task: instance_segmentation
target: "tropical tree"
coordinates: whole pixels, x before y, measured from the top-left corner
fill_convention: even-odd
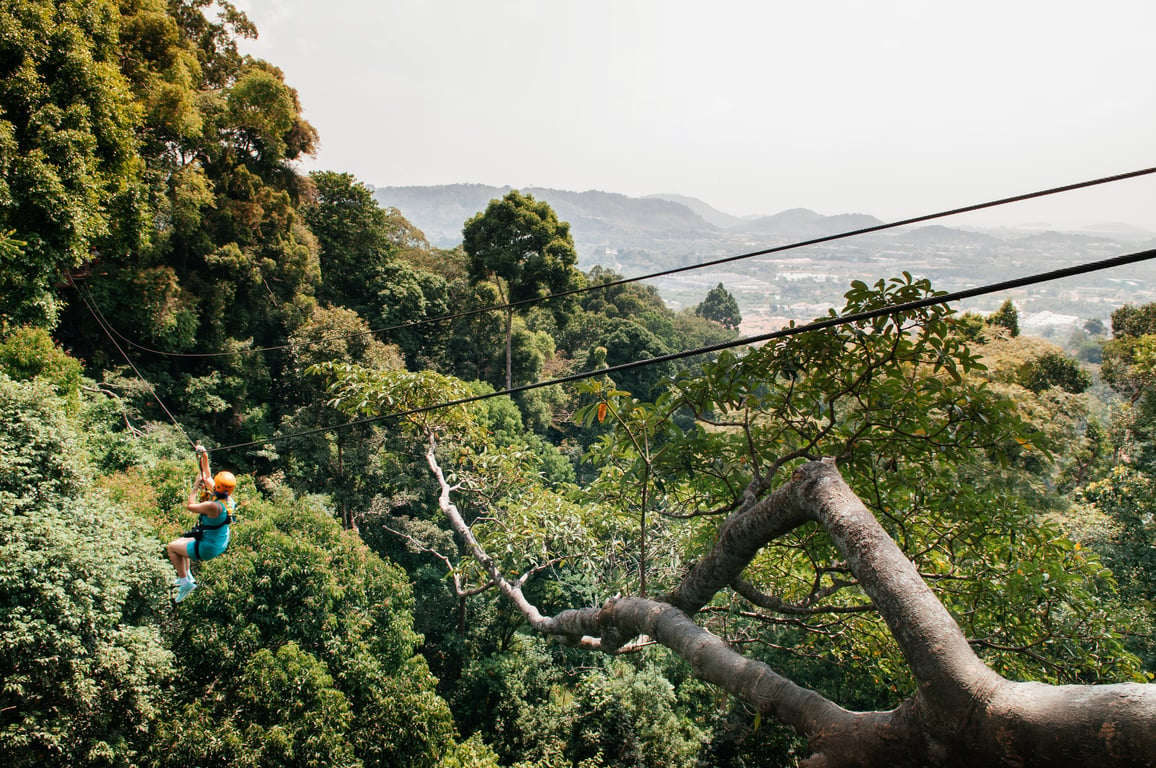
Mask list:
[[[229,2],[146,0],[51,2],[6,2],[0,10],[0,56],[5,62],[0,92],[0,333],[21,325],[60,326],[59,340],[86,361],[92,375],[125,363],[122,350],[151,349],[147,360],[133,359],[156,390],[145,402],[172,404],[192,432],[242,435],[267,434],[278,414],[264,403],[293,402],[277,385],[283,357],[241,357],[250,347],[283,342],[288,332],[310,315],[318,273],[314,240],[296,216],[294,205],[303,185],[290,163],[311,150],[317,135],[300,116],[300,104],[276,67],[239,55],[236,40],[256,35],[251,23]],[[219,354],[212,364],[180,356],[194,352]]]
[[[657,289],[653,285],[637,282],[623,282],[623,276],[600,266],[595,266],[586,275],[587,285],[598,290],[590,290],[584,293],[581,298],[582,308],[589,313],[611,317],[634,318],[649,314],[660,314],[667,311],[665,303]]]
[[[0,338],[0,371],[16,381],[41,381],[51,385],[57,395],[64,398],[66,402],[74,403],[79,394],[82,383],[82,366],[80,362],[63,351],[44,328],[15,328]]]
[[[1008,299],[1002,304],[998,310],[990,315],[986,319],[986,323],[990,326],[1004,329],[1010,336],[1014,337],[1018,336],[1020,332],[1019,325],[1019,315],[1018,310],[1012,300]]]
[[[1086,320],[1082,326],[1082,330],[1090,336],[1095,337],[1101,337],[1105,335],[1106,328],[1102,320],[1094,317]]]
[[[14,382],[0,372],[0,460],[5,468],[0,485],[0,697],[0,762],[13,768],[52,765],[132,766],[140,763],[149,746],[150,728],[161,713],[175,670],[174,657],[163,640],[162,624],[168,613],[166,595],[170,571],[156,555],[156,543],[143,534],[120,506],[91,486],[75,425],[65,418],[70,409],[45,380]]]
[[[469,258],[469,274],[473,281],[495,280],[506,304],[506,389],[512,388],[512,347],[514,303],[540,297],[544,293],[558,293],[577,286],[580,273],[574,268],[578,256],[567,223],[560,222],[549,204],[514,190],[503,198],[491,201],[486,210],[468,220],[463,227],[463,246]],[[564,312],[560,303],[555,311]]]
[[[585,370],[594,370],[603,365],[611,367],[630,364],[669,354],[672,350],[659,338],[642,325],[629,318],[602,319],[597,325],[601,330],[599,345],[588,353]],[[650,395],[675,370],[670,363],[658,363],[617,372],[614,379],[622,389],[645,396]]]
[[[708,292],[703,301],[693,309],[696,315],[716,322],[731,330],[737,330],[742,320],[741,315],[737,301],[721,282]]]
[[[299,497],[274,479],[268,483],[266,500],[247,477],[242,477],[238,495],[243,503],[227,553],[200,566],[198,591],[180,605],[175,620],[166,625],[166,642],[174,650],[176,683],[149,747],[149,765],[166,766],[213,763],[235,765],[436,765],[455,742],[449,709],[435,691],[425,660],[415,652],[420,638],[413,632],[413,597],[400,569],[369,552],[356,536],[344,530],[318,497]],[[172,465],[159,464],[144,470],[136,468],[106,481],[110,491],[149,521],[160,540],[178,535],[182,521],[173,500],[181,486]],[[136,491],[141,485],[158,490],[148,495]]]
[[[78,0],[8,0],[0,6],[0,57],[7,63],[0,84],[0,230],[25,243],[19,258],[0,248],[0,321],[54,327],[61,308],[55,289],[63,274],[90,261],[95,248],[121,252],[139,245],[148,236],[143,225],[144,167],[137,153],[136,131],[142,123],[142,112],[120,67],[122,51],[117,44],[121,17],[117,3]]]
[[[1137,467],[1151,475],[1156,466],[1156,395],[1156,303],[1139,307],[1131,305],[1119,308],[1112,315],[1112,328],[1113,338],[1104,345],[1101,373],[1104,381],[1126,401],[1119,420],[1126,437],[1123,452]]]
[[[1130,466],[1117,465],[1103,477],[1080,488],[1076,496],[1091,509],[1083,523],[1082,538],[1102,553],[1105,561],[1120,582],[1119,604],[1117,609],[1128,629],[1126,637],[1127,646],[1142,658],[1149,673],[1156,674],[1156,480]]]
[[[413,631],[413,597],[402,571],[373,554],[339,524],[318,495],[299,497],[273,477],[264,482],[265,499],[247,475],[241,479],[239,519],[227,554],[197,566],[201,589],[175,611],[170,602],[172,570],[156,546],[179,535],[190,523],[179,501],[187,493],[191,461],[173,461],[174,435],[149,427],[122,430],[149,453],[122,470],[96,477],[107,456],[88,456],[85,448],[121,444],[112,433],[120,414],[112,387],[82,379],[74,392],[75,369],[62,363],[63,352],[41,343],[42,365],[0,346],[0,458],[7,470],[0,478],[0,706],[0,758],[4,765],[172,766],[195,764],[263,765],[436,766],[452,758],[459,766],[494,765],[493,755],[476,742],[458,746],[448,708],[417,649],[421,638]],[[397,361],[379,344],[364,336],[343,341],[361,362]],[[319,318],[313,334],[340,327],[341,316]],[[8,342],[43,339],[43,330],[17,333]],[[305,358],[311,350],[309,338],[298,340]],[[81,440],[79,425],[100,435]],[[20,374],[22,381],[10,380],[4,369]]]
[[[1087,390],[1092,384],[1092,376],[1081,367],[1077,361],[1058,351],[1052,351],[1025,363],[1020,372],[1020,383],[1037,394],[1051,387],[1058,387],[1069,393],[1078,394]]]
[[[443,360],[448,343],[445,323],[428,322],[450,315],[454,297],[448,284],[442,277],[413,267],[407,262],[399,261],[382,269],[375,285],[376,293],[374,305],[368,316],[377,328],[383,329],[382,337],[391,340],[401,348],[408,366],[412,368],[434,367]]]
[[[314,193],[301,210],[311,231],[319,241],[322,279],[317,298],[324,303],[345,305],[368,319],[374,306],[382,268],[392,262],[396,245],[392,236],[394,228],[388,213],[377,204],[369,187],[356,181],[351,175],[325,171],[310,173]]]
[[[372,369],[403,369],[404,365],[399,349],[380,342],[366,322],[351,309],[318,307],[310,320],[290,336],[290,364],[288,373],[301,405],[283,417],[280,426],[281,433],[302,435],[279,446],[278,466],[286,472],[290,485],[302,493],[326,493],[337,508],[344,527],[356,528],[358,515],[366,510],[372,494],[368,488],[381,478],[373,469],[373,457],[379,442],[373,424],[348,425],[343,414],[327,405],[327,397],[316,377],[307,374],[309,367],[324,362],[356,363]]]

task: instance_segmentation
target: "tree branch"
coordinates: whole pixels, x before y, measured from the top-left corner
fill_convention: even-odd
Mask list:
[[[613,598],[599,608],[576,608],[546,618],[524,598],[519,584],[508,583],[478,543],[452,502],[435,455],[436,442],[431,434],[427,458],[441,488],[439,504],[471,552],[535,630],[571,644],[613,653],[653,640],[675,651],[692,666],[694,676],[723,688],[807,737],[813,756],[803,763],[810,768],[842,766],[968,766],[978,764],[1052,767],[1086,762],[1087,756],[1104,757],[1106,765],[1153,765],[1156,743],[1156,686],[1133,684],[1090,686],[1053,686],[1005,681],[980,661],[956,622],[920,577],[916,569],[839,474],[833,461],[813,462],[798,469],[787,484],[729,517],[721,526],[715,545],[672,592],[658,600],[637,597]],[[746,658],[721,638],[696,625],[692,619],[720,590],[735,582],[764,545],[810,521],[823,527],[894,636],[919,685],[918,693],[893,711],[853,713],[783,677],[763,663]]]
[[[604,649],[609,635],[632,636],[649,636],[659,643],[673,650],[690,663],[696,677],[719,686],[803,734],[814,734],[820,731],[820,724],[850,729],[860,715],[844,710],[816,692],[801,687],[777,673],[766,664],[746,658],[729,646],[725,641],[696,625],[684,611],[660,601],[636,597],[624,597],[610,600],[599,609],[590,608],[566,611],[554,618],[557,625],[566,628],[566,635],[580,634],[602,636]]]
[[[836,581],[829,587],[814,590],[799,602],[788,602],[780,597],[763,593],[747,580],[739,578],[731,582],[731,587],[741,596],[755,606],[780,613],[797,616],[809,616],[829,614],[870,612],[875,608],[869,603],[856,605],[815,606],[816,602],[849,586],[854,586],[855,582]]]
[[[398,536],[411,544],[417,551],[429,554],[443,562],[453,581],[455,597],[461,598],[474,596],[485,592],[494,587],[495,583],[491,580],[485,584],[469,589],[464,588],[458,571],[454,566],[449,557],[427,546],[411,535],[382,524],[383,529]]]
[[[519,583],[512,583],[503,576],[493,559],[483,549],[450,497],[451,489],[436,458],[436,437],[432,431],[427,434],[429,440],[426,455],[427,462],[440,488],[439,506],[476,561],[480,564],[504,596],[509,599],[535,630],[547,635],[562,634],[573,634],[564,630],[559,631],[556,620],[544,616],[525,596]],[[572,636],[568,640],[573,643],[590,644],[585,638]]]

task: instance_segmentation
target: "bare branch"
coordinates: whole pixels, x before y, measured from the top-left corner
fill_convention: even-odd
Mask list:
[[[495,562],[482,547],[450,497],[451,489],[436,458],[437,437],[430,431],[427,435],[429,441],[426,457],[431,470],[440,488],[439,507],[455,531],[463,540],[472,557],[481,565],[504,596],[509,599],[535,630],[547,635],[570,634],[564,630],[559,631],[555,620],[544,616],[525,596],[519,584],[512,583],[503,577]],[[587,641],[579,635],[570,639],[585,645]]]
[[[787,602],[778,596],[765,594],[748,581],[738,577],[731,585],[739,595],[758,607],[789,615],[802,616],[812,616],[828,614],[871,612],[875,607],[869,603],[857,605],[841,605],[818,606],[817,602],[847,587],[856,586],[858,582],[842,581],[835,581],[831,586],[814,589],[799,602]]]
[[[107,396],[116,400],[121,412],[126,429],[134,438],[139,438],[145,435],[145,431],[132,424],[128,408],[125,404],[124,399],[117,393],[103,385],[91,386],[81,384],[80,389],[85,391],[102,394]]]
[[[453,582],[455,596],[459,598],[469,597],[481,594],[493,588],[495,584],[492,580],[485,584],[469,589],[463,588],[459,571],[454,566],[450,558],[435,550],[428,547],[411,535],[397,530],[387,525],[382,525],[383,529],[408,541],[417,551],[429,554],[442,561],[451,577]]]

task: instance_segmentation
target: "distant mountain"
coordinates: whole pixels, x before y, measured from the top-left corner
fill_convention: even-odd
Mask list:
[[[701,200],[687,196],[671,194],[656,194],[645,197],[666,200],[682,204],[696,213],[709,223],[722,229],[730,229],[740,224],[744,219],[718,210]]]
[[[896,238],[902,242],[925,245],[988,246],[992,246],[1000,241],[997,237],[981,232],[951,228],[940,225],[928,225],[909,230],[899,230]]]
[[[774,215],[740,222],[731,230],[751,234],[768,235],[793,239],[806,239],[827,236],[877,226],[883,224],[883,220],[864,214],[845,214],[826,216],[804,208],[795,208]]]
[[[1086,231],[1076,232],[1061,232],[1054,230],[1045,231],[1028,234],[1014,240],[1017,243],[1034,247],[1043,247],[1061,245],[1065,247],[1080,247],[1091,248],[1107,244],[1118,245],[1119,241],[1103,235],[1086,233]]]
[[[733,292],[750,328],[775,327],[785,319],[808,320],[840,304],[843,288],[854,280],[872,280],[905,272],[930,279],[940,290],[953,290],[1113,256],[1142,248],[1143,231],[1126,231],[1128,238],[1112,238],[1126,228],[1105,225],[1076,232],[1055,232],[1043,226],[962,229],[935,224],[888,229],[849,239],[831,238],[828,242],[795,250],[790,244],[879,226],[885,222],[866,214],[823,215],[800,207],[773,215],[742,219],[723,213],[694,198],[667,194],[638,198],[599,191],[576,192],[531,187],[520,190],[550,204],[561,220],[568,221],[579,253],[578,267],[587,270],[598,264],[630,277],[724,259],[726,264],[672,275],[653,281],[670,307],[685,307],[700,303],[708,290],[720,281]],[[1156,300],[1156,285],[1149,266],[1140,264],[1068,280],[1062,292],[1047,284],[1014,294],[1025,323],[1031,313],[1050,312],[1054,315],[1107,318],[1113,306]],[[459,184],[436,186],[385,187],[374,189],[374,198],[384,206],[395,207],[437,247],[452,248],[461,244],[463,223],[509,191],[510,187]],[[966,308],[993,312],[1007,296],[990,296],[970,302]]]
[[[610,247],[620,246],[623,240],[669,240],[715,236],[719,229],[682,203],[656,198],[633,198],[620,194],[597,191],[575,192],[536,188],[527,188],[522,191],[549,202],[560,218],[571,223],[576,242],[580,239],[592,244],[605,244]]]
[[[571,223],[571,231],[580,253],[631,248],[651,248],[655,243],[716,238],[721,230],[682,203],[656,198],[633,198],[620,194],[597,191],[576,192],[530,187],[519,190],[550,204],[560,219]],[[453,247],[461,243],[463,225],[470,218],[485,209],[491,200],[503,197],[512,188],[471,184],[435,186],[383,187],[374,189],[374,197],[382,205],[396,208],[412,223],[424,232],[431,243],[439,247]]]
[[[1156,232],[1133,225],[1117,222],[1103,222],[1060,231],[1064,234],[1083,235],[1102,238],[1120,242],[1149,243],[1156,240]],[[1053,224],[1042,222],[1024,222],[1019,224],[994,227],[989,226],[981,228],[986,232],[1002,239],[1018,238],[1026,235],[1057,231]]]
[[[729,251],[741,251],[749,242],[773,243],[814,238],[879,225],[881,220],[864,214],[822,215],[806,209],[794,209],[771,216],[744,219],[721,212],[698,199],[675,195],[656,195],[640,198],[599,191],[577,192],[527,186],[519,190],[549,203],[561,220],[569,222],[583,269],[600,263],[628,274],[687,263],[692,260]],[[474,184],[383,187],[374,189],[374,198],[382,205],[396,208],[437,247],[450,248],[461,244],[463,224],[472,216],[485,209],[489,202],[508,193],[512,187]]]
[[[1084,227],[1080,231],[1084,233],[1105,237],[1110,239],[1128,242],[1144,242],[1156,239],[1156,233],[1136,226],[1117,222],[1105,222]]]
[[[570,223],[582,270],[601,264],[629,277],[812,239],[881,226],[885,222],[865,213],[825,215],[803,208],[790,209],[770,216],[742,219],[723,213],[692,197],[660,195],[638,198],[600,191],[577,192],[527,186],[520,190],[549,203],[561,219]],[[1111,240],[1101,228],[1062,233],[1043,229],[962,229],[935,224],[885,230],[863,237],[834,240],[817,249],[791,256],[883,264],[896,253],[898,270],[924,264],[926,274],[938,274],[949,265],[955,276],[970,268],[995,269],[1025,259],[1024,251],[1038,252],[1041,259],[1069,258],[1074,261],[1125,252],[1124,242]],[[396,208],[437,247],[452,248],[461,244],[463,224],[512,188],[477,184],[450,185],[381,187],[374,190],[374,198],[382,205]]]
[[[388,187],[374,189],[374,198],[383,206],[397,208],[408,220],[422,231],[433,245],[444,248],[452,248],[462,242],[462,226],[471,217],[485,208],[490,200],[504,196],[510,189],[476,184],[455,184],[453,185]]]

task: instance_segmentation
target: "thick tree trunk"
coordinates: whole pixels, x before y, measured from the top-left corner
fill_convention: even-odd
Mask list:
[[[791,482],[725,525],[712,552],[662,602],[630,598],[608,602],[599,613],[577,612],[556,616],[557,628],[617,639],[644,633],[688,659],[698,676],[731,692],[807,737],[814,753],[807,766],[1156,766],[1156,686],[1129,684],[1097,686],[1054,686],[1006,681],[983,664],[974,653],[957,624],[919,576],[914,567],[842,479],[833,464],[812,463],[797,471]],[[851,713],[782,677],[767,666],[747,659],[690,620],[715,592],[735,580],[763,545],[808,520],[822,523],[891,630],[921,687],[916,695],[891,712]]]
[[[675,590],[657,601],[634,596],[612,600],[599,608],[574,609],[545,618],[508,585],[500,584],[538,631],[591,645],[595,637],[603,650],[612,652],[641,634],[676,651],[691,664],[697,676],[738,696],[806,737],[813,753],[805,765],[814,768],[841,766],[941,766],[947,768],[981,766],[1156,766],[1156,685],[1060,686],[1011,682],[997,675],[976,656],[956,622],[923,581],[912,564],[840,476],[833,463],[815,462],[798,469],[790,482],[725,523],[715,545]],[[798,686],[763,663],[747,659],[691,619],[719,591],[736,580],[764,544],[812,520],[823,526],[891,631],[920,686],[915,695],[890,712],[850,713],[813,691]],[[448,490],[443,481],[443,511],[448,503]]]
[[[1065,766],[1069,765],[1156,766],[1156,687],[1146,685],[1062,686],[1010,682],[998,676],[977,658],[959,627],[908,560],[839,475],[833,464],[813,462],[796,472],[792,481],[730,523],[722,532],[714,549],[665,600],[693,614],[715,590],[735,579],[761,545],[809,519],[823,525],[889,627],[921,687],[915,697],[891,713],[824,716],[817,727],[803,728],[783,717],[809,738],[817,753],[812,765]],[[753,701],[762,711],[774,712],[769,701]]]

